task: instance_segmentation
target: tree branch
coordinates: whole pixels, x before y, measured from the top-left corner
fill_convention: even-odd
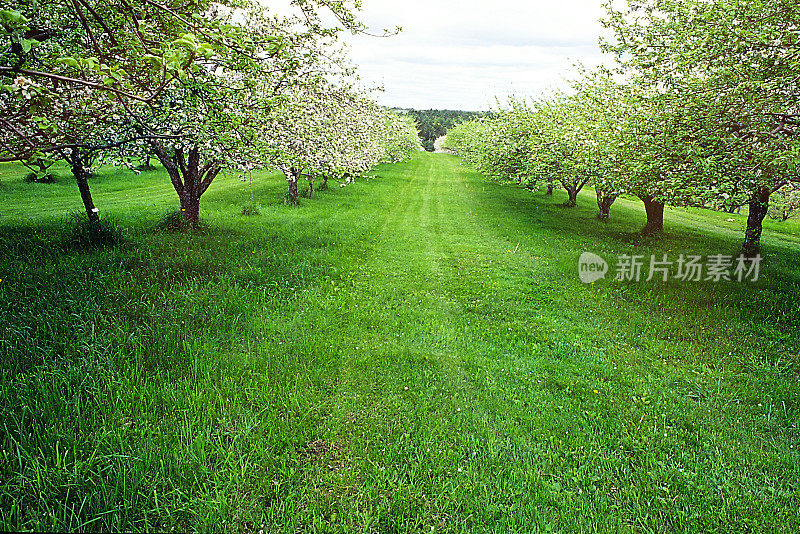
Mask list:
[[[9,73],[24,74],[33,77],[38,77],[50,79],[68,83],[72,83],[88,87],[99,90],[105,90],[141,102],[148,103],[153,97],[143,98],[133,94],[101,83],[78,79],[45,72],[19,68],[14,67],[0,66],[0,74]]]
[[[113,33],[105,22],[103,18],[91,7],[91,5],[84,0],[76,0],[82,5],[90,12],[99,25],[103,28],[104,32],[108,35],[110,41],[113,46],[118,46],[118,43]]]
[[[75,11],[82,25],[86,31],[89,38],[94,48],[97,53],[98,57],[103,57],[103,55],[99,45],[85,17],[78,4],[78,0],[71,0]]]

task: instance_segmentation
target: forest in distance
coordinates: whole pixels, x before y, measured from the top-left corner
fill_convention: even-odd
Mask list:
[[[408,115],[414,119],[416,124],[418,133],[424,149],[430,152],[434,151],[434,143],[437,139],[446,135],[447,131],[462,122],[467,122],[477,118],[489,115],[489,112],[482,112],[434,109],[420,110],[409,108],[391,108],[392,111]]]

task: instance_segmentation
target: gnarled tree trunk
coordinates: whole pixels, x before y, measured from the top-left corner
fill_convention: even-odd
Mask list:
[[[158,140],[151,140],[150,144],[156,156],[167,171],[169,175],[174,188],[179,197],[181,210],[189,228],[193,230],[199,226],[199,214],[200,198],[207,190],[221,169],[216,160],[209,161],[201,166],[199,149],[195,147],[190,148],[187,155],[182,148],[175,148],[171,156]]]
[[[564,206],[572,207],[576,206],[577,202],[577,197],[578,191],[573,188],[566,188],[568,195],[568,199]]]
[[[553,194],[554,185],[552,182],[548,182],[547,187],[547,189],[545,195],[550,196],[554,195]]]
[[[649,234],[659,233],[663,232],[663,224],[664,202],[656,200],[651,195],[642,195],[638,197],[643,201],[647,218],[646,226],[642,229],[642,233]]]
[[[577,195],[588,181],[588,179],[580,179],[575,177],[561,179],[560,182],[568,194],[568,200],[563,205],[567,207],[574,207],[577,203]]]
[[[603,220],[608,220],[611,206],[618,196],[618,194],[605,192],[600,189],[596,189],[596,194],[598,209],[599,207],[598,219]]]
[[[760,239],[763,229],[762,224],[764,219],[767,214],[769,205],[769,198],[771,194],[771,189],[767,188],[760,188],[753,196],[749,203],[749,210],[745,235],[745,239],[743,243],[741,252],[746,256],[754,256],[760,252]]]
[[[288,188],[286,198],[286,204],[296,204],[298,201],[298,180],[301,172],[294,167],[290,167],[288,175],[286,172],[285,174],[288,184]]]

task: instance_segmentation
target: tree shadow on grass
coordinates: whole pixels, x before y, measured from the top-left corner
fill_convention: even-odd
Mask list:
[[[681,314],[685,319],[678,328],[690,329],[701,327],[710,317],[718,317],[720,322],[713,327],[731,327],[734,337],[753,340],[748,350],[757,351],[775,347],[773,339],[766,339],[764,332],[772,332],[772,338],[779,337],[781,346],[790,351],[800,350],[797,326],[800,320],[800,251],[785,244],[772,242],[764,247],[758,281],[719,281],[684,282],[672,280],[668,283],[645,280],[651,256],[660,261],[665,253],[669,261],[675,262],[679,255],[700,255],[705,262],[709,256],[720,254],[730,256],[735,265],[742,240],[698,227],[690,221],[682,225],[668,218],[665,222],[665,234],[647,235],[638,231],[645,223],[644,214],[629,206],[613,206],[609,222],[601,224],[595,217],[596,209],[585,193],[578,198],[578,205],[568,210],[563,209],[559,196],[531,195],[517,189],[496,187],[486,184],[482,200],[492,208],[494,216],[502,219],[522,234],[539,235],[549,243],[556,242],[562,250],[553,250],[554,255],[563,256],[565,251],[574,251],[574,269],[562,273],[574,291],[592,289],[577,282],[577,263],[579,254],[585,250],[597,252],[606,259],[613,273],[618,255],[644,255],[643,275],[640,281],[629,282],[606,280],[599,285],[608,292],[609,298],[624,300],[624,306],[637,308],[656,325],[661,322],[665,328],[675,328],[674,315]]]
[[[188,355],[186,342],[203,339],[229,341],[237,331],[244,337],[256,334],[248,330],[270,300],[285,302],[301,288],[313,287],[330,271],[320,260],[319,250],[325,246],[324,240],[305,236],[296,242],[280,234],[251,235],[235,229],[215,229],[203,235],[162,235],[143,227],[131,231],[133,239],[124,246],[89,250],[64,247],[60,226],[53,225],[0,227],[0,339],[2,343],[2,364],[12,375],[58,361],[79,361],[85,358],[137,359],[168,371]]]

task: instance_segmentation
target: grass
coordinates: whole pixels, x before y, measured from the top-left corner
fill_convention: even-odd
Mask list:
[[[592,194],[580,195],[577,208],[562,209],[563,198],[490,183],[451,156],[419,153],[411,162],[379,167],[374,180],[320,193],[296,207],[281,206],[284,180],[265,173],[253,181],[260,215],[242,216],[243,207],[252,203],[246,184],[225,176],[205,195],[200,210],[207,229],[198,235],[163,233],[153,227],[177,201],[163,172],[104,171],[92,183],[96,204],[125,234],[122,243],[102,250],[69,247],[67,211],[80,209],[76,191],[67,179],[54,184],[22,184],[22,171],[0,166],[0,413],[0,529],[103,531],[366,532],[797,532],[800,528],[800,368],[798,364],[800,304],[798,222],[767,224],[762,274],[758,283],[598,282],[584,286],[577,278],[577,257],[585,249],[611,260],[618,254],[734,254],[741,241],[744,217],[696,210],[668,209],[663,240],[638,236],[645,217],[636,201],[618,200],[607,223],[597,222]]]

